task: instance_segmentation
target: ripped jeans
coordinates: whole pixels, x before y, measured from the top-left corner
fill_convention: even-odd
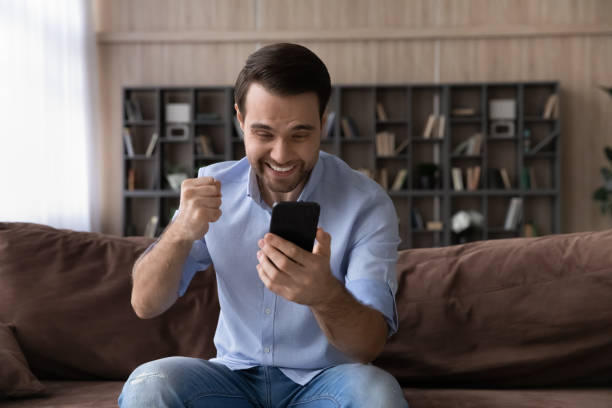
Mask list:
[[[295,383],[275,367],[259,366],[244,370],[233,371],[221,364],[195,358],[181,357],[168,357],[141,365],[128,378],[118,399],[119,406],[131,408],[136,407],[231,407],[236,408],[249,407],[274,408],[279,407],[312,408],[362,407],[407,408],[408,404],[403,397],[402,391],[395,378],[386,372],[372,365],[354,364],[345,364],[327,369],[320,373],[304,386]]]

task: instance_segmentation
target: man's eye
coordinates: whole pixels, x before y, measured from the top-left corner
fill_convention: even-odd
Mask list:
[[[295,134],[292,136],[296,139],[304,139],[308,137],[309,135],[310,134],[300,133],[299,134]]]
[[[255,134],[259,137],[264,138],[270,138],[273,136],[269,133],[265,132],[258,132]]]

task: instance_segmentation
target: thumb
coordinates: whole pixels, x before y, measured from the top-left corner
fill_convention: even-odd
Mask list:
[[[329,257],[331,256],[331,235],[326,232],[319,226],[316,233],[316,241],[315,245],[313,249],[313,253],[319,255]]]

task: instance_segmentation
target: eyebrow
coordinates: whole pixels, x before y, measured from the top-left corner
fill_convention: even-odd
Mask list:
[[[291,130],[306,130],[310,131],[315,129],[315,127],[311,125],[305,124],[299,124],[292,127]],[[253,129],[258,129],[271,131],[272,129],[273,131],[272,127],[262,123],[255,123],[251,125],[252,130]]]

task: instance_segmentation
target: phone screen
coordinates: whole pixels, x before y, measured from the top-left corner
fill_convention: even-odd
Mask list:
[[[312,252],[317,229],[320,210],[319,204],[315,202],[280,202],[273,207],[269,233],[273,233],[293,243],[307,251]]]

